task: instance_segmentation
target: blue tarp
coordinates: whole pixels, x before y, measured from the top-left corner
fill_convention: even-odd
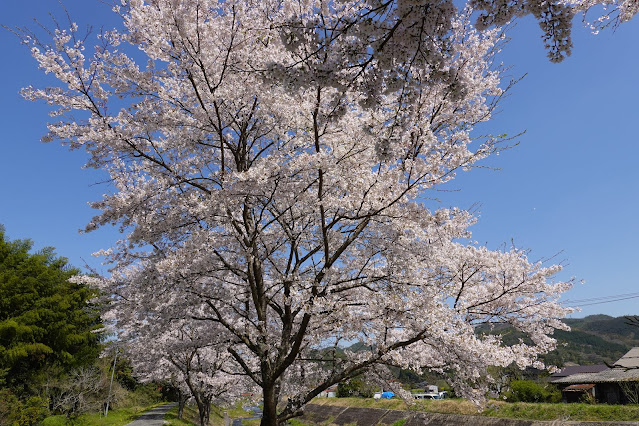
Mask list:
[[[392,392],[384,392],[381,394],[381,398],[387,399],[391,399],[395,394]]]

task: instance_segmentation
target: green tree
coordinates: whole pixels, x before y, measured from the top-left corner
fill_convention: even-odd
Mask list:
[[[561,392],[553,386],[543,386],[540,384],[530,380],[515,380],[510,383],[511,390],[505,394],[506,400],[510,402],[559,402],[561,399]]]
[[[77,274],[78,270],[70,267],[66,258],[56,256],[52,248],[45,248],[31,255],[32,242],[28,240],[9,241],[5,237],[4,228],[0,226],[0,385],[10,388],[18,395],[24,396],[36,393],[40,385],[53,374],[62,374],[72,368],[93,362],[97,358],[100,348],[100,336],[95,332],[100,326],[98,309],[90,302],[96,292],[83,285],[69,282],[69,278]]]
[[[339,383],[337,390],[337,397],[353,397],[358,396],[368,398],[372,397],[374,395],[376,387],[366,382],[361,375],[353,378]]]

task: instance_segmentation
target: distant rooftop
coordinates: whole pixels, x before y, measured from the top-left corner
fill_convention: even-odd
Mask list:
[[[551,377],[556,379],[576,374],[591,373],[597,373],[609,369],[609,367],[603,364],[596,365],[583,365],[567,366],[563,368],[559,371],[551,375]]]
[[[575,374],[570,376],[552,380],[552,383],[562,384],[588,384],[612,382],[633,381],[639,381],[639,369],[633,369],[629,370],[621,369],[610,369],[597,373],[591,373]]]
[[[567,375],[563,374],[565,370],[578,367],[597,367],[595,366],[582,366],[568,367],[560,372],[558,376],[553,375],[556,379],[551,382],[555,383],[574,384],[615,382],[624,381],[639,381],[639,347],[634,347],[613,365],[616,368],[605,368],[597,372],[591,372],[583,371]]]
[[[639,368],[639,347],[634,347],[614,364],[615,367],[619,366],[625,368]]]

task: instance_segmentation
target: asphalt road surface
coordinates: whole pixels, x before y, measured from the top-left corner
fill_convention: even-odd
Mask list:
[[[142,415],[136,420],[124,426],[162,426],[164,423],[164,416],[170,409],[177,404],[173,403],[158,407],[157,407],[147,412]]]

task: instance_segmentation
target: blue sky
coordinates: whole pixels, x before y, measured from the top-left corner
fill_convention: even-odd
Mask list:
[[[639,150],[636,128],[639,123],[639,47],[639,21],[635,20],[595,36],[578,23],[575,30],[573,55],[560,64],[552,64],[546,59],[537,23],[525,18],[508,34],[513,38],[498,58],[512,67],[508,73],[513,79],[528,73],[501,105],[501,113],[480,129],[482,133],[514,135],[525,130],[518,146],[482,163],[501,170],[478,169],[461,175],[443,192],[435,194],[441,201],[432,205],[467,207],[479,203],[479,223],[472,228],[474,239],[493,248],[512,241],[519,247],[531,249],[532,260],[552,257],[566,266],[559,279],[575,277],[586,282],[578,285],[563,298],[571,301],[588,299],[577,317],[597,313],[612,315],[639,314],[639,294],[639,282],[635,271],[639,266]],[[95,213],[86,203],[98,199],[108,189],[102,182],[106,177],[98,171],[81,169],[85,158],[84,152],[70,152],[58,145],[40,143],[48,118],[46,105],[24,101],[19,95],[20,88],[29,85],[42,86],[52,81],[38,70],[26,47],[10,32],[3,30],[0,34],[0,43],[5,58],[0,73],[0,218],[10,239],[31,238],[37,248],[51,246],[77,266],[87,263],[104,274],[108,269],[90,253],[109,246],[120,237],[116,229],[104,229],[88,234],[77,233]],[[58,3],[52,0],[24,0],[4,3],[0,24],[11,26],[33,25],[32,17],[49,24],[49,10],[62,17]],[[99,0],[65,0],[64,4],[78,24],[109,28],[118,24],[118,18]],[[616,295],[619,300],[611,303],[586,305]]]

